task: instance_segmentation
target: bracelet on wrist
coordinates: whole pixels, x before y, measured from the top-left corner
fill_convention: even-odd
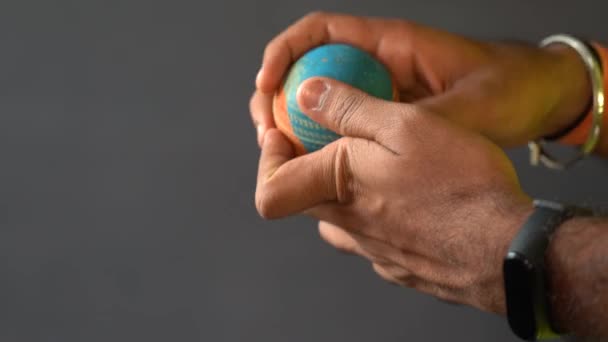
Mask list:
[[[586,115],[581,115],[574,125],[560,135],[529,142],[530,156],[530,164],[535,165],[541,164],[552,169],[565,169],[592,153],[595,149],[600,139],[603,121],[608,119],[604,114],[605,108],[605,90],[608,85],[608,50],[597,43],[588,44],[572,36],[560,34],[548,37],[541,42],[540,46],[544,47],[554,44],[564,44],[575,50],[583,61],[588,72],[592,87],[592,98],[591,109]],[[570,158],[563,160],[559,160],[546,151],[547,141],[555,140],[566,145],[572,145],[580,147],[577,154]]]

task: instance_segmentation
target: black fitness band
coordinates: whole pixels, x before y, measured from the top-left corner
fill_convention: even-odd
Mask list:
[[[591,214],[588,210],[543,200],[535,200],[534,204],[535,210],[525,223],[511,244],[503,264],[503,270],[508,322],[513,332],[519,337],[525,340],[532,341],[559,337],[559,330],[551,322],[551,313],[546,286],[545,252],[548,246],[551,234],[565,221],[575,216]]]

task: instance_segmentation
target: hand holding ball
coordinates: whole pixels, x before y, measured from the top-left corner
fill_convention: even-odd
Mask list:
[[[328,77],[346,83],[371,95],[386,100],[397,100],[397,94],[390,73],[382,64],[366,52],[348,45],[338,44],[331,44],[318,47],[308,52],[293,64],[282,86],[275,95],[273,106],[274,119],[278,129],[286,135],[294,145],[298,155],[315,151],[339,138],[339,135],[321,126],[309,118],[300,110],[296,98],[298,88],[302,82],[311,77]]]

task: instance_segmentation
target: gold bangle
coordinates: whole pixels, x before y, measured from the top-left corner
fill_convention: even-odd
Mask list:
[[[579,55],[587,68],[592,85],[593,99],[592,113],[593,119],[592,126],[587,139],[580,148],[575,156],[563,160],[559,160],[548,153],[545,148],[547,142],[543,139],[529,142],[528,146],[530,151],[530,163],[534,166],[541,164],[548,168],[562,170],[567,168],[592,153],[599,141],[602,124],[602,120],[605,108],[603,73],[602,67],[598,59],[591,49],[582,41],[574,37],[563,34],[549,36],[540,42],[540,47],[545,47],[554,44],[564,44],[575,50]]]

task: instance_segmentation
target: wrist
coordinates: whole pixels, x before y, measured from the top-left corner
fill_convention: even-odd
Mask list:
[[[558,88],[556,92],[558,97],[553,109],[549,116],[541,135],[545,137],[558,135],[574,125],[587,115],[590,108],[592,97],[591,81],[586,67],[579,54],[573,49],[565,45],[559,44],[552,44],[542,49],[550,56],[554,63],[551,73],[552,81]]]
[[[548,281],[548,296],[552,312],[552,317],[556,325],[565,332],[569,333],[585,331],[584,326],[578,326],[576,317],[581,315],[588,305],[594,305],[587,300],[594,295],[595,290],[581,285],[604,271],[600,263],[593,262],[593,257],[590,252],[594,250],[593,242],[601,244],[606,242],[598,238],[604,229],[601,225],[599,218],[589,217],[576,217],[563,223],[552,237],[545,256],[546,270]]]
[[[547,264],[547,257],[550,243],[557,230],[574,217],[586,216],[591,214],[590,210],[582,208],[544,200],[534,200],[535,209],[526,221],[512,241],[504,260],[503,271],[508,322],[514,333],[519,337],[525,340],[540,340],[557,337],[558,335],[568,331],[558,324],[554,317],[549,294],[551,290]],[[567,247],[564,251],[571,255]]]
[[[504,246],[499,251],[499,256],[500,264],[501,266],[505,255],[507,254],[510,244],[526,221],[534,211],[534,206],[533,199],[526,195],[514,205],[509,210],[509,215],[504,226],[506,227],[505,234],[503,241]]]

